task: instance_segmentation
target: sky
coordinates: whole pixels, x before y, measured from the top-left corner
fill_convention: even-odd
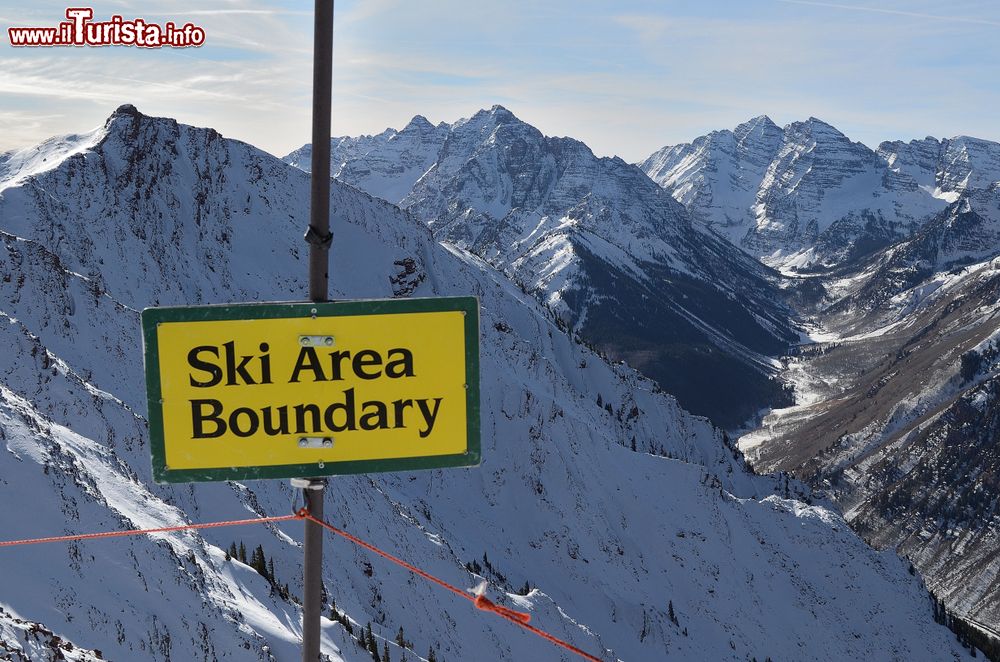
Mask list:
[[[815,116],[873,148],[882,140],[969,135],[1000,141],[1000,2],[993,0],[847,0],[835,2],[804,0],[661,0],[657,1],[521,0],[337,0],[335,11],[333,135],[356,135],[403,127],[414,114],[448,123],[499,103],[547,135],[572,136],[585,142],[598,154],[638,161],[663,145],[677,144],[765,113],[781,125]],[[128,47],[12,48],[7,37],[8,26],[51,26],[64,19],[64,2],[0,0],[0,151],[32,145],[52,135],[81,132],[100,125],[121,103],[132,103],[143,113],[213,128],[280,156],[310,141],[312,2],[285,0],[93,0],[96,21],[115,14],[157,22],[194,23],[206,29],[206,44],[200,48],[151,50]]]

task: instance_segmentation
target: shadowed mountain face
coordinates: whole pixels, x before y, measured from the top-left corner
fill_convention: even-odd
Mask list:
[[[549,312],[478,257],[437,243],[428,229],[392,205],[335,181],[331,197],[333,231],[332,296],[342,298],[475,294],[481,303],[483,465],[474,469],[340,477],[330,482],[327,511],[333,522],[456,585],[471,587],[486,579],[491,600],[532,614],[532,623],[606,659],[744,661],[789,655],[833,659],[901,659],[934,662],[962,653],[949,632],[933,623],[925,592],[895,555],[874,553],[830,510],[803,502],[808,492],[793,479],[752,475],[717,431],[627,366],[612,365],[563,332]],[[0,184],[0,466],[0,521],[6,538],[180,524],[286,513],[295,496],[284,480],[162,486],[151,484],[138,311],[144,306],[301,298],[305,295],[302,229],[307,224],[308,177],[245,143],[124,107],[97,131],[4,156]],[[0,591],[0,643],[13,659],[212,660],[282,662],[299,659],[300,524],[245,527],[4,550]],[[371,660],[356,636],[366,622],[390,647],[393,659],[416,659],[432,647],[438,660],[564,660],[560,650],[491,618],[355,548],[330,540],[323,575],[330,609],[353,624],[354,636],[339,622],[323,619],[323,652],[334,662]],[[249,566],[224,554],[233,542],[265,551],[287,593]],[[403,652],[393,644],[400,629],[411,646]]]
[[[790,310],[782,302],[777,275],[715,234],[694,226],[687,211],[638,169],[616,158],[599,158],[576,139],[547,137],[500,106],[451,124],[432,126],[418,115],[403,131],[382,133],[378,138],[334,139],[333,169],[340,179],[400,205],[432,229],[436,238],[475,254],[552,308],[566,325],[613,358],[625,360],[659,382],[690,411],[708,416],[722,426],[737,427],[765,406],[786,403],[788,395],[773,378],[772,357],[781,354],[798,338]],[[305,148],[285,158],[299,165]]]

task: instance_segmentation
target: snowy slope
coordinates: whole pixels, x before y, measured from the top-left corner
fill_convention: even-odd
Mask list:
[[[82,153],[96,145],[105,135],[104,127],[100,127],[85,134],[60,136],[53,137],[35,146],[0,154],[0,190],[19,184],[29,177],[55,168],[63,161],[74,154]]]
[[[608,364],[560,331],[550,314],[475,256],[439,246],[427,230],[394,207],[339,183],[332,194],[335,237],[332,273],[335,297],[476,294],[482,301],[484,463],[476,469],[333,479],[326,509],[331,520],[462,587],[477,583],[464,564],[487,559],[492,598],[532,613],[535,623],[608,660],[692,659],[955,660],[962,654],[947,631],[933,623],[924,590],[895,555],[870,551],[832,512],[783,498],[801,489],[792,481],[750,475],[704,419],[690,416],[633,370]],[[294,495],[284,481],[158,486],[149,483],[138,310],[146,305],[299,298],[304,294],[301,230],[307,219],[308,177],[246,144],[122,107],[109,120],[102,139],[0,193],[0,491],[4,536],[17,537],[287,513]],[[75,648],[99,649],[108,660],[297,660],[298,608],[245,565],[225,558],[223,549],[238,540],[274,558],[277,577],[299,595],[300,525],[294,524],[1,550],[0,627],[4,647],[19,647],[29,659],[50,659],[22,635],[26,623],[39,623]],[[358,626],[372,621],[376,636],[393,640],[400,626],[421,658],[431,645],[446,660],[569,660],[562,652],[337,541],[327,541],[326,591]],[[370,660],[337,623],[324,621],[324,652],[335,660]],[[527,581],[533,589],[525,597],[511,594]]]

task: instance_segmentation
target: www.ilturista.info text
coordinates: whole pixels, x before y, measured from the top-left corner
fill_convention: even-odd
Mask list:
[[[109,21],[93,21],[94,9],[85,7],[67,8],[65,13],[67,20],[53,27],[8,27],[8,34],[11,45],[16,47],[27,46],[53,47],[58,46],[133,46],[147,48],[170,47],[174,48],[197,47],[203,45],[206,38],[205,29],[189,22],[180,27],[172,21],[162,25],[139,18],[128,20],[119,15],[113,15]]]

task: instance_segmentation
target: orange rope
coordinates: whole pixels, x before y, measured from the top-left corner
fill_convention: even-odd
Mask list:
[[[207,523],[203,523],[146,529],[137,529],[121,531],[90,533],[8,541],[0,541],[0,547],[94,539],[117,537],[188,530],[203,529],[293,520],[304,519],[300,513],[289,515],[257,518]]]
[[[411,564],[380,549],[328,523],[313,516],[304,507],[296,514],[364,548],[465,599],[472,601],[477,609],[491,612],[585,659],[595,662],[602,662],[602,660],[552,635],[529,624],[530,614],[516,611],[496,604],[482,595],[474,596],[440,579],[435,577]]]
[[[308,520],[353,543],[398,565],[460,597],[471,601],[477,609],[493,613],[591,662],[602,662],[602,660],[552,635],[529,624],[531,616],[497,604],[482,595],[472,595],[426,572],[407,562],[384,551],[310,514],[307,509],[303,508],[289,515],[193,524],[145,529],[79,534],[7,541],[0,541],[0,547],[108,538],[243,525],[294,520]]]

